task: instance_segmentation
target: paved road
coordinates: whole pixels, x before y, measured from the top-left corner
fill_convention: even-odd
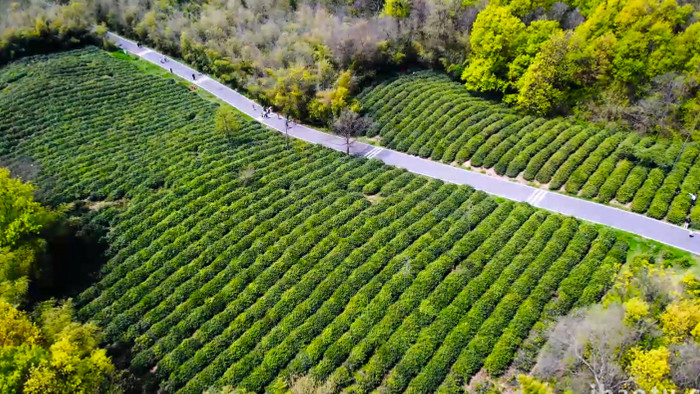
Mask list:
[[[686,229],[641,215],[616,208],[536,188],[502,178],[490,176],[367,144],[356,142],[351,145],[351,152],[355,155],[378,159],[387,164],[406,169],[411,172],[457,184],[465,184],[494,195],[517,201],[526,201],[537,207],[609,226],[633,233],[695,253],[700,255],[700,235],[690,238]],[[188,80],[271,128],[284,132],[284,121],[275,115],[270,118],[261,118],[261,106],[237,92],[183,64],[170,59],[163,63],[163,55],[153,50],[137,46],[134,42],[109,32],[110,37],[124,49],[147,60]],[[344,139],[301,125],[296,125],[289,130],[290,136],[341,151],[345,151]]]

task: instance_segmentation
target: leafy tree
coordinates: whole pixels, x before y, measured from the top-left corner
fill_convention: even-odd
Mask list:
[[[7,246],[13,246],[24,236],[32,234],[37,234],[42,227],[46,224],[50,218],[48,211],[41,206],[38,202],[34,201],[33,192],[34,190],[32,186],[24,183],[17,179],[11,178],[9,170],[0,167],[0,231],[0,247]]]
[[[523,394],[554,394],[554,391],[549,384],[540,381],[533,377],[522,374],[517,377],[520,384],[520,389]]]
[[[339,115],[342,110],[349,107],[357,112],[359,105],[356,101],[350,101],[350,93],[352,78],[352,72],[348,70],[341,73],[334,85],[333,89],[324,90],[316,93],[316,97],[309,105],[309,114],[311,118],[324,123],[330,119]]]
[[[104,349],[98,349],[99,337],[98,329],[93,323],[83,324],[72,321],[73,311],[70,302],[55,306],[53,301],[41,304],[37,309],[37,322],[30,321],[26,314],[22,313],[6,302],[0,301],[0,334],[3,338],[0,356],[0,387],[9,388],[10,392],[39,393],[52,393],[87,392],[91,393],[110,392],[117,388],[113,383],[114,375],[114,368]]]
[[[34,190],[32,186],[10,177],[10,172],[0,167],[0,299],[16,306],[23,301],[27,291],[30,277],[36,274],[35,259],[35,254],[44,248],[44,242],[36,237],[40,230],[58,217],[60,213],[47,210],[34,200],[33,194]]]
[[[341,112],[332,125],[332,130],[337,134],[344,138],[346,147],[346,154],[349,155],[351,146],[354,138],[365,133],[372,125],[371,121],[368,117],[359,115],[358,113],[348,109],[341,111]]]
[[[700,324],[700,301],[692,299],[686,299],[671,303],[661,315],[660,319],[665,337],[667,342],[672,344],[680,342],[690,335],[693,330]]]
[[[628,324],[633,325],[642,319],[648,316],[650,309],[648,304],[643,300],[638,297],[633,297],[633,298],[624,303],[625,315],[625,322]]]
[[[542,51],[537,54],[534,61],[517,84],[519,90],[516,101],[519,107],[530,112],[540,114],[546,114],[550,112],[565,99],[565,87],[570,78],[570,66],[566,58],[567,54],[570,49],[570,38],[568,34],[561,32],[553,35],[551,39],[544,45]]]
[[[645,391],[651,392],[654,387],[660,392],[668,390],[669,391],[675,389],[674,385],[668,378],[670,371],[669,363],[670,351],[665,346],[646,351],[636,348],[631,351],[631,360],[629,368],[630,375],[638,386]]]
[[[300,118],[305,117],[309,99],[309,97],[313,97],[313,89],[316,83],[317,77],[307,68],[300,66],[295,68],[276,70],[268,70],[269,76],[264,83],[271,86],[264,91],[269,101],[284,114],[289,117]]]
[[[399,19],[403,19],[408,17],[411,11],[411,4],[410,0],[385,0],[383,12],[385,15]]]
[[[524,34],[524,39],[522,45],[517,48],[515,58],[509,63],[507,76],[509,81],[516,82],[520,79],[540,51],[543,44],[549,40],[552,35],[561,31],[558,21],[542,20],[532,22],[527,28]]]
[[[217,132],[225,136],[229,141],[233,141],[241,128],[241,124],[235,110],[231,107],[227,105],[220,105],[215,115],[215,127]]]
[[[256,172],[254,167],[250,166],[245,168],[240,172],[239,178],[244,186],[248,186],[253,180]]]
[[[467,89],[481,91],[496,91],[505,92],[511,85],[506,79],[509,63],[513,59],[525,37],[526,26],[520,19],[511,13],[509,8],[490,4],[486,9],[480,12],[475,22],[470,36],[471,56],[469,64],[462,74],[462,78],[465,82]]]

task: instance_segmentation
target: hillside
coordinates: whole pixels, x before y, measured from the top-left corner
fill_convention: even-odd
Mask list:
[[[378,137],[381,145],[409,153],[456,165],[493,170],[495,174],[538,184],[546,188],[606,203],[621,205],[633,211],[681,225],[688,219],[694,228],[700,228],[700,207],[693,206],[689,192],[697,195],[700,188],[700,149],[697,143],[653,137],[641,137],[638,133],[615,132],[558,118],[550,119],[518,115],[506,107],[470,95],[462,85],[451,81],[443,75],[427,71],[392,79],[364,91],[358,98],[364,109],[376,121],[376,126],[367,136]]]
[[[108,226],[109,259],[96,283],[77,298],[80,317],[104,327],[106,343],[132,349],[131,370],[156,377],[168,392],[200,392],[210,386],[232,385],[256,391],[272,390],[284,384],[289,375],[309,375],[333,385],[368,391],[381,387],[394,391],[423,392],[460,385],[483,368],[496,375],[504,372],[533,325],[599,299],[628,248],[614,232],[509,201],[500,201],[468,187],[447,185],[382,165],[376,160],[357,159],[297,141],[286,150],[284,137],[244,118],[234,139],[215,132],[214,115],[218,106],[182,82],[142,72],[133,63],[93,48],[24,59],[0,69],[0,107],[0,157],[6,166],[32,177],[51,204],[86,199],[95,203],[91,222]],[[122,200],[125,210],[102,202]]]

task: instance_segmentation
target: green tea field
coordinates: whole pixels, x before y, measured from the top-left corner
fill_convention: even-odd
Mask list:
[[[614,203],[657,219],[665,219],[674,224],[683,224],[688,216],[694,228],[700,228],[700,206],[693,207],[689,192],[697,195],[700,188],[700,147],[695,143],[683,144],[683,140],[658,139],[654,137],[641,137],[636,133],[613,132],[589,126],[582,126],[563,119],[547,119],[517,115],[510,109],[470,95],[460,83],[450,81],[445,75],[428,72],[421,72],[390,80],[364,91],[359,98],[364,108],[376,122],[376,127],[369,133],[370,137],[378,136],[381,144],[390,148],[448,163],[492,170],[496,174],[538,183],[544,187],[604,203]]]
[[[468,187],[446,184],[367,160],[296,141],[286,150],[284,136],[240,116],[241,128],[232,139],[216,132],[214,116],[219,104],[190,89],[187,83],[141,71],[132,61],[92,48],[22,59],[0,70],[0,161],[15,171],[30,174],[45,202],[55,205],[84,199],[92,205],[91,222],[107,226],[108,259],[95,283],[74,300],[82,320],[96,322],[103,328],[105,344],[130,349],[129,367],[138,374],[154,376],[166,392],[199,393],[212,386],[230,385],[256,392],[280,392],[290,376],[309,375],[340,390],[423,393],[452,390],[483,370],[495,376],[506,372],[534,324],[564,314],[573,307],[598,301],[625,257],[628,246],[612,230],[491,196]],[[632,202],[632,209],[659,217],[688,208],[684,199],[673,194],[676,188],[698,190],[697,148],[687,148],[676,165],[633,158],[655,149],[664,154],[648,156],[665,160],[679,152],[678,144],[656,145],[645,139],[532,118],[517,118],[502,107],[467,98],[453,83],[428,73],[389,82],[362,96],[363,105],[377,117],[383,144],[440,160],[466,162],[512,176],[518,175],[606,201]]]

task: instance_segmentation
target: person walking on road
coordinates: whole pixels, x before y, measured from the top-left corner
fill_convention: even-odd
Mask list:
[[[196,77],[194,73],[192,75],[192,80],[195,81],[196,79]]]

